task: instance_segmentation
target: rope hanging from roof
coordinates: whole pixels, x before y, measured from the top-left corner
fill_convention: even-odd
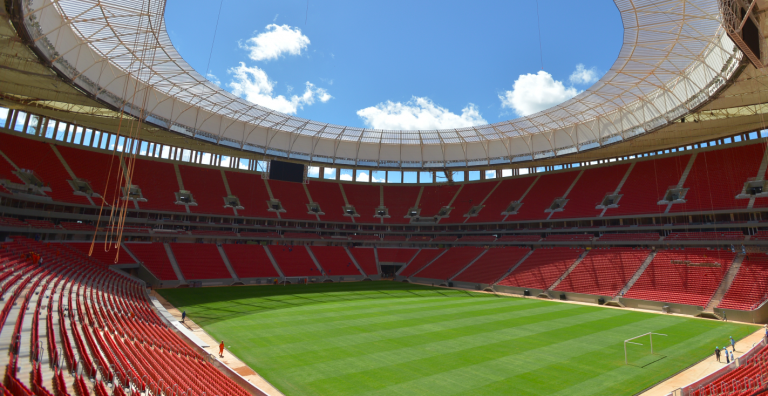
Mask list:
[[[146,110],[151,90],[139,86],[139,81],[150,81],[153,72],[148,65],[153,64],[157,53],[156,45],[152,50],[143,52],[134,57],[128,69],[128,76],[123,87],[122,98],[124,108],[130,106],[136,108],[135,103],[140,103],[138,111],[138,118],[131,117],[126,126],[121,112],[116,135],[116,139],[112,154],[96,226],[89,251],[89,257],[93,254],[98,231],[106,205],[109,212],[103,249],[108,253],[114,246],[115,250],[114,262],[118,263],[128,206],[131,201],[130,196],[137,155],[140,149],[138,144],[140,136],[142,120],[146,117]],[[134,37],[134,45],[138,45],[140,40],[145,49],[154,38],[157,32],[161,27],[151,25],[151,17],[155,20],[161,20],[164,12],[164,7],[156,7],[152,9],[152,0],[142,0],[142,10],[146,16],[140,20],[137,32]],[[114,183],[110,185],[113,169],[119,169],[119,174]],[[110,188],[112,192],[112,199],[108,203],[107,199]],[[130,86],[131,77],[135,75],[134,83]],[[121,138],[124,138],[124,146],[119,144]]]

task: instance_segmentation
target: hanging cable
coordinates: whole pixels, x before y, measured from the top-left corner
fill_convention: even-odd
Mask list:
[[[223,0],[221,0],[214,31],[211,47],[209,54],[209,57],[208,62],[206,68],[206,78],[209,73],[210,75],[210,71],[209,69],[211,60],[218,28],[220,17],[223,6]]]
[[[538,32],[539,38],[540,52],[541,70],[544,70],[543,57],[543,51],[541,31],[540,24],[539,9],[539,5],[538,0],[536,1],[537,19]]]

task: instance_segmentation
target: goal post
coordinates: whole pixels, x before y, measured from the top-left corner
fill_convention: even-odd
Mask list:
[[[654,355],[653,348],[653,341],[652,339],[653,335],[664,336],[668,336],[665,334],[649,332],[626,340],[624,342],[625,361],[625,365],[629,364],[628,363],[628,359],[627,344],[644,345],[636,342],[632,342],[633,340],[647,336],[649,336],[650,342],[650,346],[651,354]]]

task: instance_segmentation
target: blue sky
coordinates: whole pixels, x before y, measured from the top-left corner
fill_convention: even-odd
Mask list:
[[[544,68],[541,72],[535,0],[462,2],[451,0],[439,2],[391,0],[386,2],[335,0],[288,0],[276,1],[224,0],[208,72],[207,68],[220,1],[168,0],[166,15],[168,33],[181,54],[194,68],[227,90],[256,103],[304,118],[350,126],[389,129],[421,129],[452,128],[497,122],[522,116],[551,106],[582,91],[609,69],[621,48],[622,24],[614,3],[608,0],[583,0],[579,1],[539,0]]]

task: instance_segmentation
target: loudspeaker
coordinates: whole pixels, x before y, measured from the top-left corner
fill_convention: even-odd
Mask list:
[[[453,282],[448,282],[448,287],[454,287],[454,286]]]
[[[524,296],[529,296],[531,295],[529,290],[525,289],[527,290],[524,290]]]
[[[600,305],[604,305],[605,303],[605,299],[602,297],[601,296],[598,300],[598,304]]]
[[[560,300],[566,300],[566,296],[565,294],[561,294],[560,296]]]

